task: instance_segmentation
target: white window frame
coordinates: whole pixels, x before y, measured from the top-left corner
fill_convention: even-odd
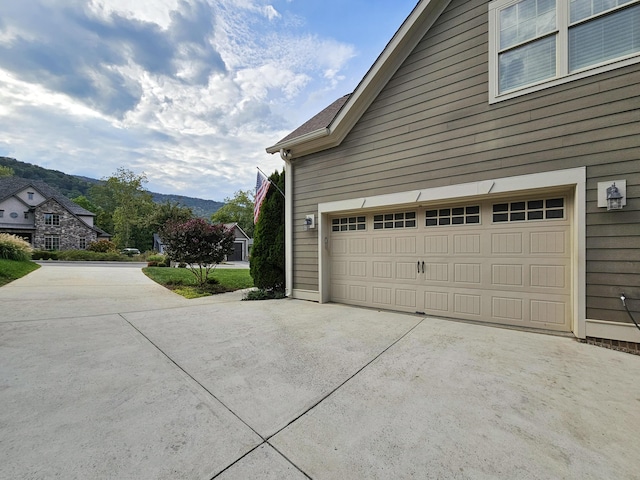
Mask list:
[[[499,89],[499,63],[498,59],[499,45],[499,16],[501,11],[517,3],[522,0],[496,0],[489,3],[489,103],[492,104],[576,80],[633,64],[640,63],[640,52],[610,60],[584,68],[575,72],[569,73],[569,57],[568,53],[569,47],[568,35],[569,29],[569,8],[570,0],[556,0],[556,19],[558,32],[556,38],[556,77],[516,88],[500,94]],[[629,7],[640,4],[640,0],[618,7],[610,11]]]

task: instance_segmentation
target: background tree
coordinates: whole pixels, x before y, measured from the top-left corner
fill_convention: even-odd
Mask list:
[[[168,200],[165,202],[160,204],[156,204],[154,210],[146,221],[148,228],[155,233],[159,232],[168,222],[185,222],[195,217],[194,216],[192,209],[184,206],[177,202],[172,202]]]
[[[0,165],[0,177],[7,177],[12,176],[14,175],[14,171],[11,167],[5,166]]]
[[[207,283],[209,275],[219,263],[223,262],[227,256],[233,253],[234,235],[233,229],[228,229],[222,224],[212,225],[200,217],[183,222],[170,221],[162,228],[160,232],[167,253],[171,260],[188,264],[198,283],[201,287]]]
[[[240,227],[249,237],[253,237],[254,232],[253,213],[254,206],[253,193],[249,190],[238,190],[233,197],[223,199],[225,204],[211,216],[212,223],[237,223]]]
[[[128,247],[135,247],[143,251],[151,248],[153,239],[153,233],[148,226],[146,220],[153,211],[154,207],[152,196],[143,186],[147,181],[144,173],[139,175],[127,169],[119,168],[113,176],[103,179],[103,183],[91,187],[91,199],[99,206],[103,208],[105,212],[111,219],[111,225],[100,224],[100,228],[114,233],[113,241],[121,248]]]
[[[285,222],[284,199],[281,193],[272,185],[269,190],[263,202],[258,220],[254,232],[254,242],[251,255],[250,272],[256,287],[267,291],[280,293],[285,291]],[[271,182],[279,187],[281,191],[285,193],[285,173],[274,172],[269,178]]]

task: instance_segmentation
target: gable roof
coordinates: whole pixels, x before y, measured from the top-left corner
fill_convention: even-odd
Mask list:
[[[343,97],[274,145],[266,149],[267,153],[287,152],[287,158],[294,158],[324,150],[339,145],[354,126],[398,69],[418,44],[450,2],[450,0],[421,0],[404,22],[351,95]],[[324,121],[333,111],[333,117],[326,126],[321,126]],[[331,108],[344,99],[346,99],[337,111]]]
[[[229,223],[223,224],[226,229],[237,229],[246,239],[250,239],[250,238],[239,225],[237,222],[233,222],[235,223]]]
[[[12,176],[10,177],[0,177],[0,202],[30,187],[37,191],[48,200],[53,199],[55,200],[66,209],[75,215],[86,216],[95,216],[95,214],[78,205],[62,194],[42,181],[28,179]]]

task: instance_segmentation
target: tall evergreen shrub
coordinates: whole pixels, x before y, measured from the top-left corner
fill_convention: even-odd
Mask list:
[[[284,292],[285,288],[285,202],[282,195],[272,184],[261,207],[260,214],[254,232],[254,241],[251,255],[250,270],[255,286],[261,289],[276,292]],[[285,193],[285,173],[274,172],[269,178],[271,182],[279,187],[281,191]]]

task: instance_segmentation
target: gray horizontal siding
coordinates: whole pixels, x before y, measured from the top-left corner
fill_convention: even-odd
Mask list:
[[[630,66],[536,92],[492,105],[488,104],[488,63],[487,2],[454,0],[362,117],[339,147],[295,160],[294,226],[301,225],[305,214],[317,212],[317,203],[546,171],[587,166],[587,317],[606,320],[629,321],[620,308],[619,294],[623,289],[629,298],[640,298],[640,76],[640,65]],[[296,230],[294,241],[294,288],[318,290],[317,233]],[[597,182],[617,179],[627,179],[627,206],[622,212],[607,212],[597,206]],[[640,311],[640,300],[633,309]]]

